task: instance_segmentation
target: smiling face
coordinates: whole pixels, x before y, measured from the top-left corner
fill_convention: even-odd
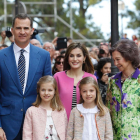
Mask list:
[[[111,63],[106,63],[101,70],[101,71],[103,74],[106,73],[111,73]]]
[[[30,20],[28,18],[24,19],[18,19],[18,17],[15,21],[14,27],[11,29],[11,31],[14,36],[15,41],[16,45],[17,45],[22,48],[24,48],[29,44],[31,36],[33,33],[34,29],[32,28],[31,28],[30,24]]]
[[[116,51],[115,50],[112,54],[112,55],[114,62],[115,66],[116,65],[119,70],[119,71],[124,72],[128,70],[130,68],[132,68],[132,65],[130,61],[126,61],[122,56],[120,52]]]
[[[77,48],[76,48],[72,50],[69,55],[68,60],[69,64],[71,69],[81,69],[82,70],[83,61],[85,61],[85,58],[81,49]]]
[[[96,97],[96,90],[94,86],[92,85],[94,84],[89,84],[91,83],[82,85],[80,92],[82,97],[84,101],[83,105],[84,104],[86,106],[95,106],[96,105],[95,101]]]
[[[39,92],[41,99],[41,103],[46,104],[50,103],[53,97],[54,97],[55,91],[55,90],[52,83],[50,81],[49,83],[45,83],[41,84],[39,91]]]

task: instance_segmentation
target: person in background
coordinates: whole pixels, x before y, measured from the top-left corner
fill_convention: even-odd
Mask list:
[[[56,57],[60,55],[60,54],[59,50],[55,50],[54,57],[55,60],[56,58]]]
[[[92,47],[90,51],[91,51],[95,52],[98,57],[99,53],[99,49],[96,45],[95,47]]]
[[[71,112],[67,131],[66,140],[113,140],[113,136],[112,125],[109,110],[103,103],[100,94],[98,85],[96,81],[93,77],[86,77],[81,80],[79,85],[80,91],[80,104],[77,104],[77,105]]]
[[[2,39],[0,43],[0,46],[4,44],[5,43],[6,33],[7,32],[3,31],[1,33],[1,37]]]
[[[54,67],[52,69],[52,73],[54,76],[55,73],[63,71],[63,66],[64,60],[64,56],[60,56],[62,55],[56,57]]]
[[[36,39],[31,39],[30,42],[31,44],[40,48],[42,48],[42,46],[40,42]]]
[[[53,44],[49,42],[45,42],[43,46],[43,49],[49,52],[50,54],[51,63],[51,67],[53,67],[55,62],[54,57],[55,48]]]
[[[24,122],[23,131],[23,140],[65,140],[67,124],[67,117],[66,112],[60,100],[58,90],[57,84],[55,80],[52,76],[45,76],[41,78],[40,78],[37,84],[37,96],[36,100],[33,104],[33,106],[28,109],[26,113]]]
[[[60,55],[65,57],[66,50],[61,50],[60,53]]]
[[[99,59],[97,55],[94,51],[90,50],[89,53],[90,58],[91,57],[92,64],[95,65],[98,63]]]
[[[139,140],[140,138],[139,128],[140,126],[140,76],[140,72],[137,67],[140,63],[138,48],[136,44],[132,41],[127,39],[123,39],[116,42],[111,49],[110,52],[114,61],[115,67],[116,65],[120,72],[118,73],[114,76],[109,79],[109,84],[107,92],[107,106],[110,108],[113,127],[114,140],[122,140],[126,139]]]
[[[67,41],[67,47],[73,42],[72,38],[69,38],[68,36]]]
[[[93,65],[89,56],[89,54],[86,48],[83,44],[77,43],[71,43],[68,47],[65,55],[64,62],[64,71],[56,73],[54,76],[57,82],[60,96],[60,98],[66,110],[68,118],[69,118],[70,112],[72,108],[74,108],[79,101],[80,97],[79,88],[79,82],[82,78],[90,76],[96,79],[97,78],[93,75],[94,73],[94,69]]]
[[[127,37],[127,33],[125,33],[121,39],[129,39]]]
[[[2,31],[1,34],[2,39],[0,43],[0,45],[3,45],[5,43],[6,35],[6,31]],[[8,37],[8,38],[10,41],[12,45],[14,42],[14,37],[11,32],[11,36]]]
[[[138,44],[138,40],[135,34],[134,36],[133,34],[132,39],[136,44],[137,46]]]
[[[104,58],[106,57],[102,58],[101,58],[98,63],[97,68],[97,70],[95,74],[96,78],[97,78],[100,91],[102,99],[104,104],[106,104],[106,95],[108,83],[109,74],[111,73],[111,59],[109,58]]]
[[[6,44],[4,44],[0,46],[0,50],[4,49],[8,47]]]
[[[108,43],[100,43],[99,52],[98,58],[99,56],[99,58],[106,57],[110,57],[109,48],[109,47]]]
[[[5,140],[22,140],[22,136],[23,122],[26,111],[31,105],[35,100],[37,95],[36,90],[36,84],[40,77],[47,75],[52,75],[50,58],[48,52],[41,49],[30,44],[30,38],[34,31],[33,24],[31,19],[28,15],[21,13],[16,16],[13,20],[12,27],[11,31],[14,37],[14,44],[0,51],[0,139]]]

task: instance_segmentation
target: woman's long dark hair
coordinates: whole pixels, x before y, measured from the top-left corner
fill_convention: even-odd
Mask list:
[[[101,70],[104,66],[106,63],[111,63],[111,59],[107,57],[105,58],[106,57],[102,58],[101,58],[98,63],[97,68],[97,74],[100,80],[101,76],[102,78],[103,72],[102,74]]]
[[[85,63],[83,65],[82,70],[89,73],[94,74],[94,67],[92,63],[88,52],[84,44],[76,43],[71,43],[68,47],[65,55],[64,62],[64,70],[70,70],[71,67],[70,66],[68,62],[68,60],[70,53],[73,49],[79,48],[82,52],[84,56],[86,59],[85,58]]]
[[[57,67],[56,69],[56,64],[58,60],[60,62],[61,59],[64,59],[64,56],[60,55],[56,57],[55,62],[55,63],[52,69],[52,74],[54,75],[57,71],[58,73]]]

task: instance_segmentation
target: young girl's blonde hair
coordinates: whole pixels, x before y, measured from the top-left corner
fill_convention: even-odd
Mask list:
[[[93,86],[96,90],[96,96],[95,103],[100,111],[99,112],[99,116],[104,116],[106,112],[108,109],[103,103],[99,89],[98,85],[96,81],[93,77],[87,77],[83,78],[80,82],[79,86],[80,92],[80,99],[79,103],[82,104],[80,103],[84,103],[84,101],[81,94],[81,90],[82,86],[88,84],[92,84]]]
[[[42,100],[39,93],[40,88],[42,84],[48,83],[52,83],[53,88],[55,89],[55,93],[53,98],[52,98],[50,103],[50,107],[54,110],[57,109],[55,110],[59,111],[63,109],[63,106],[60,100],[59,95],[57,84],[56,80],[51,76],[45,76],[41,77],[37,83],[37,96],[36,101],[32,104],[37,107],[41,104],[41,100]]]

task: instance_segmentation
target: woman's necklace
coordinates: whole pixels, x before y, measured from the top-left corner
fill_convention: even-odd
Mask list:
[[[130,79],[134,73],[135,71],[134,69],[134,72],[133,72],[128,76],[126,76],[122,74],[121,81],[122,84],[126,79]]]

